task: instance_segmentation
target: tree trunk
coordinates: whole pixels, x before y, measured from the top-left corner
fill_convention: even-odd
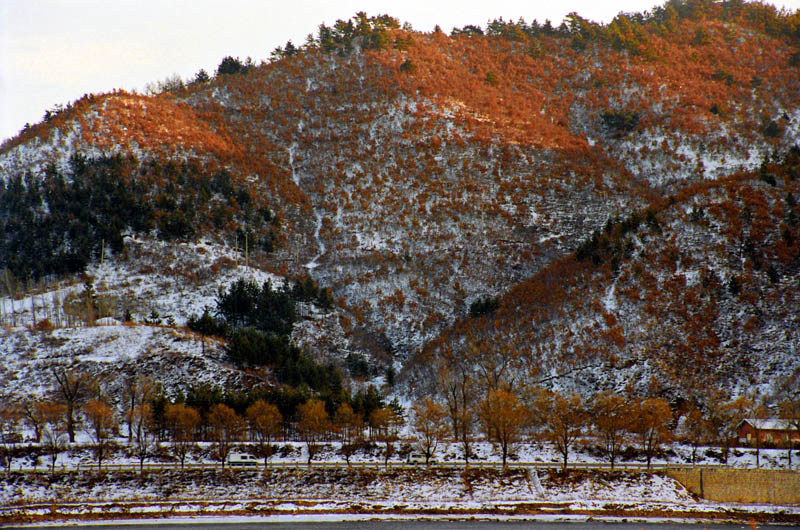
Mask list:
[[[75,431],[74,426],[75,422],[74,417],[74,403],[67,401],[67,429],[70,443],[75,443]]]
[[[758,431],[756,431],[756,467],[760,469],[760,437]]]

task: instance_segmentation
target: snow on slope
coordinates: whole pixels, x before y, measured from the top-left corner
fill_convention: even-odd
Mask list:
[[[102,263],[93,263],[88,267],[84,278],[77,278],[74,283],[58,284],[13,302],[9,297],[0,298],[5,325],[28,326],[33,324],[34,315],[32,310],[35,304],[37,317],[48,316],[55,325],[56,319],[65,320],[62,302],[72,296],[78,296],[85,290],[85,281],[90,280],[98,297],[106,300],[109,316],[123,321],[126,310],[130,313],[134,322],[142,322],[150,318],[153,311],[158,313],[163,324],[171,317],[176,325],[184,325],[189,316],[201,314],[204,308],[215,309],[218,290],[241,278],[261,284],[268,280],[276,287],[283,285],[284,278],[255,267],[245,266],[243,257],[239,252],[209,240],[194,242],[169,242],[129,236],[124,239],[126,247],[120,255],[107,257]]]
[[[81,297],[85,287],[83,283],[55,285],[51,289],[14,301],[7,297],[0,300],[5,327],[0,332],[0,377],[7,382],[2,393],[19,397],[44,395],[54,387],[49,365],[80,369],[106,379],[109,392],[114,395],[124,377],[138,371],[161,382],[167,394],[172,395],[192,385],[203,384],[241,386],[248,377],[225,361],[222,342],[208,338],[204,348],[199,336],[185,329],[167,325],[183,326],[188,316],[201,314],[205,306],[214,311],[218,291],[241,277],[261,284],[268,280],[278,287],[283,283],[282,277],[239,263],[240,256],[228,248],[206,241],[194,243],[169,243],[128,237],[125,252],[88,267],[87,274],[92,280],[97,297],[110,315],[111,319],[99,319],[112,323],[122,321],[127,310],[134,321],[123,325],[103,325],[89,326],[77,321],[69,322],[64,302]],[[39,324],[45,318],[64,327],[38,331],[33,327],[34,303]]]
[[[494,472],[472,471],[467,481],[460,470],[412,470],[388,471],[335,469],[331,470],[274,470],[266,474],[238,471],[235,481],[213,480],[213,472],[188,472],[183,479],[175,472],[152,474],[146,484],[141,484],[137,475],[108,473],[104,479],[80,476],[69,483],[58,481],[54,487],[45,488],[34,477],[17,485],[5,483],[0,490],[0,501],[19,503],[50,502],[65,497],[88,501],[194,499],[280,499],[284,502],[295,500],[322,500],[359,502],[386,501],[400,505],[408,503],[456,503],[463,508],[480,507],[482,503],[525,501],[541,501],[564,502],[581,500],[680,503],[695,503],[694,499],[684,487],[672,479],[655,475],[607,476],[601,473],[593,479],[575,483],[544,475],[540,477],[541,492],[536,491],[524,470],[514,470],[500,477]]]
[[[20,400],[29,398],[46,399],[55,387],[52,368],[62,368],[85,372],[96,382],[102,383],[102,391],[113,398],[118,394],[125,377],[139,374],[148,376],[161,385],[167,395],[172,396],[192,386],[202,385],[240,387],[246,379],[244,375],[226,362],[222,345],[219,341],[207,338],[204,348],[198,335],[167,327],[135,325],[113,325],[92,327],[62,328],[49,331],[33,332],[23,329],[3,329],[0,333],[0,377],[5,382],[2,392],[5,399]]]
[[[204,157],[222,144],[241,150],[222,163],[237,177],[252,184],[277,207],[286,238],[271,264],[271,269],[308,272],[344,300],[356,325],[381,344],[383,352],[402,359],[436,337],[482,295],[499,295],[571,251],[607,218],[647,206],[648,184],[681,184],[757,165],[770,144],[760,131],[742,131],[745,118],[710,118],[710,104],[692,108],[692,89],[673,85],[673,95],[660,97],[662,81],[649,62],[610,50],[582,53],[561,42],[541,58],[525,58],[520,71],[537,82],[506,77],[524,50],[508,42],[510,56],[491,55],[503,82],[497,91],[487,87],[480,73],[459,70],[485,42],[419,34],[410,50],[337,56],[313,52],[258,67],[246,75],[224,76],[177,95],[154,98],[114,95],[84,113],[79,122],[112,124],[114,135],[92,128],[95,137],[82,142],[91,130],[73,121],[0,156],[0,174],[41,166],[50,159],[62,164],[76,144],[90,153],[105,140],[110,150],[127,148],[141,157],[165,154],[158,143],[164,136],[179,143],[180,131],[202,133],[195,154]],[[262,280],[271,276],[241,266],[241,256],[196,245],[129,241],[126,255],[89,268],[95,290],[108,304],[112,317],[182,322],[213,302],[216,289],[241,276]],[[774,147],[782,151],[797,139],[798,113],[789,108],[796,97],[795,78],[768,76],[762,89],[725,87],[710,73],[693,67],[680,74],[708,78],[703,86],[720,88],[756,124],[757,113],[786,122]],[[537,108],[518,117],[520,127],[532,116],[542,116],[538,126],[564,121],[547,134],[569,127],[591,137],[592,150],[559,152],[558,141],[520,141],[503,125],[513,91],[532,96]],[[50,314],[61,324],[59,301],[82,294],[83,280],[21,301],[0,300],[4,321],[18,327]],[[295,338],[309,348],[317,347],[339,356],[352,348],[340,318],[311,313],[298,327]],[[606,110],[635,110],[663,120],[620,139],[599,127],[600,114]],[[426,65],[443,61],[458,78],[456,85],[447,71],[433,70],[437,82],[425,87],[422,75],[393,77],[393,65],[410,54]],[[634,330],[642,323],[621,298],[622,289],[604,289],[603,307]],[[685,108],[713,130],[706,136],[672,121],[669,106]],[[563,335],[603,323],[598,312],[577,316]],[[789,51],[773,42],[779,53],[762,56],[755,66],[773,68]],[[605,99],[564,106],[580,91],[605,93]],[[418,89],[401,92],[384,86],[420,79]],[[780,323],[765,328],[765,338],[780,334]],[[750,61],[761,54],[761,44],[752,41]],[[480,106],[468,97],[475,91],[487,96]],[[172,149],[166,158],[180,158],[181,149],[166,142]],[[562,350],[566,337],[553,339],[553,351]],[[460,110],[473,114],[473,122],[457,119]],[[724,52],[723,48],[702,50],[706,58]],[[475,134],[475,121],[487,124],[484,134]],[[710,145],[729,136],[739,136],[733,143]],[[686,279],[697,277],[698,271],[686,266]],[[646,365],[638,375],[648,379],[652,368]],[[573,116],[559,116],[561,107],[572,109]],[[622,80],[603,77],[621,71]],[[152,142],[147,149],[136,138]],[[378,55],[389,62],[372,61]]]

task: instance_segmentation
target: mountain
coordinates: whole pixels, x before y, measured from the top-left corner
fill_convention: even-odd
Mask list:
[[[181,327],[188,318],[214,308],[223,290],[240,277],[290,288],[307,280],[330,291],[332,307],[301,300],[290,338],[312,359],[332,363],[361,380],[397,368],[410,389],[437,389],[442,367],[464,364],[478,385],[537,383],[586,393],[614,388],[702,401],[708,392],[772,394],[800,368],[798,356],[798,138],[800,134],[800,16],[757,3],[672,0],[646,14],[621,14],[606,26],[570,14],[561,26],[500,20],[443,33],[420,33],[388,16],[357,16],[320,29],[313,43],[276,49],[272,60],[256,65],[226,57],[215,76],[167,86],[157,96],[123,92],[85,96],[5,143],[0,151],[2,242],[0,249],[5,282],[3,349],[20,360],[14,395],[28,391],[36,369],[65,357],[112,376],[123,358],[152,354],[151,334],[175,336],[207,370],[225,373],[231,387],[248,387],[276,374],[233,365],[224,339],[207,348],[199,334]],[[128,321],[124,331],[140,337],[101,362],[91,357],[109,335],[63,326],[101,316]],[[166,378],[174,393],[200,381],[192,370]],[[158,375],[176,349],[159,339],[164,355],[148,369]],[[362,356],[370,368],[352,371]]]

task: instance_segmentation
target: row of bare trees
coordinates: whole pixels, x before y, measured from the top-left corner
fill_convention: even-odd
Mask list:
[[[51,471],[53,471],[59,456],[74,439],[75,425],[80,421],[90,442],[99,466],[107,457],[112,447],[112,442],[117,432],[114,410],[101,399],[92,398],[82,404],[78,411],[66,404],[51,400],[26,402],[21,407],[7,406],[0,408],[0,432],[3,445],[0,451],[5,467],[10,470],[15,453],[13,448],[23,440],[16,430],[22,419],[34,429],[36,439],[45,454],[49,456]]]

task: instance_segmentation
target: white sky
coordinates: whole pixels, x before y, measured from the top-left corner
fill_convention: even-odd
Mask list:
[[[550,20],[557,26],[566,14],[575,11],[585,18],[607,23],[618,13],[648,10],[661,3],[657,0],[490,0],[407,0],[402,2],[379,0],[0,0],[0,141],[16,134],[27,121],[32,124],[41,120],[46,109],[78,99],[85,93],[101,93],[117,88],[143,90],[146,84],[176,73],[186,79],[202,68],[212,75],[223,56],[251,57],[257,62],[268,57],[273,49],[289,40],[299,44],[323,22],[330,25],[337,19],[348,19],[358,11],[365,11],[370,15],[389,14],[421,31],[431,31],[436,23],[448,34],[452,27],[473,24],[484,26],[488,20],[501,17],[507,20]],[[800,8],[800,0],[778,0],[777,5],[793,10]]]

